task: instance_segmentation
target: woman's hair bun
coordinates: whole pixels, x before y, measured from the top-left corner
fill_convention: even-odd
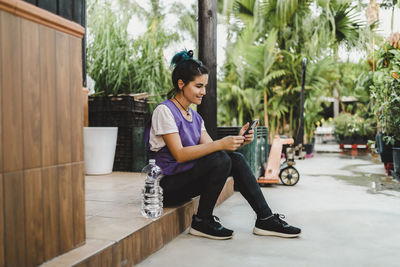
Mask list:
[[[174,67],[180,63],[184,62],[185,61],[191,60],[196,61],[193,57],[193,50],[189,50],[188,52],[185,48],[185,50],[181,51],[174,55],[171,61],[171,66],[175,66]]]

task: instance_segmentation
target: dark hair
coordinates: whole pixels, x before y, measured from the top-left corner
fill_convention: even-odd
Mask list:
[[[204,74],[208,74],[208,70],[204,64],[199,60],[193,59],[193,50],[184,50],[174,55],[171,61],[171,66],[175,67],[172,73],[172,81],[174,88],[169,91],[167,95],[168,99],[174,97],[180,90],[178,86],[178,80],[181,79],[185,85],[194,80],[195,76],[199,76]]]

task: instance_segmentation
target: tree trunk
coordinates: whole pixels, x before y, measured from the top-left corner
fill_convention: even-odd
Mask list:
[[[289,114],[290,118],[289,116],[290,130],[289,128],[290,133],[290,137],[293,137],[294,136],[293,125],[293,105],[291,105],[290,108],[290,114],[289,112],[290,116]]]
[[[267,105],[267,96],[266,89],[264,89],[264,124],[267,128],[268,126],[268,122],[269,124],[268,120]]]
[[[198,0],[198,44],[199,58],[207,67],[209,71],[209,76],[206,96],[203,99],[202,104],[198,106],[198,111],[202,116],[204,120],[206,128],[211,138],[216,139],[217,137],[217,74],[216,76],[217,68],[217,0]]]

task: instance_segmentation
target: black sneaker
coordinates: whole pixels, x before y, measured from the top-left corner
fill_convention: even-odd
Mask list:
[[[218,217],[214,216],[210,216],[210,218],[201,218],[196,215],[193,215],[192,220],[191,229],[190,227],[189,233],[193,235],[198,236],[219,240],[229,239],[233,237],[233,231],[222,226],[220,222]]]
[[[252,232],[257,235],[270,236],[287,237],[291,238],[292,237],[298,237],[301,233],[301,229],[290,225],[283,220],[286,216],[279,214],[274,214],[269,217],[262,220],[257,218],[255,226]]]

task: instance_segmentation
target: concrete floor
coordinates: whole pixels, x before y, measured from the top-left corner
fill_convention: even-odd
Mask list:
[[[357,157],[345,156],[338,153],[317,154],[312,158],[295,162],[301,176],[299,183],[293,187],[278,185],[263,188],[264,195],[274,212],[283,213],[289,223],[301,227],[303,232],[301,238],[289,239],[256,236],[251,233],[256,217],[240,193],[236,193],[215,210],[214,214],[219,216],[225,226],[235,230],[235,238],[225,241],[217,241],[196,237],[183,233],[163,248],[142,262],[139,266],[158,266],[162,267],[177,266],[315,266],[400,266],[400,188],[398,183],[385,178],[384,166],[370,156]]]

